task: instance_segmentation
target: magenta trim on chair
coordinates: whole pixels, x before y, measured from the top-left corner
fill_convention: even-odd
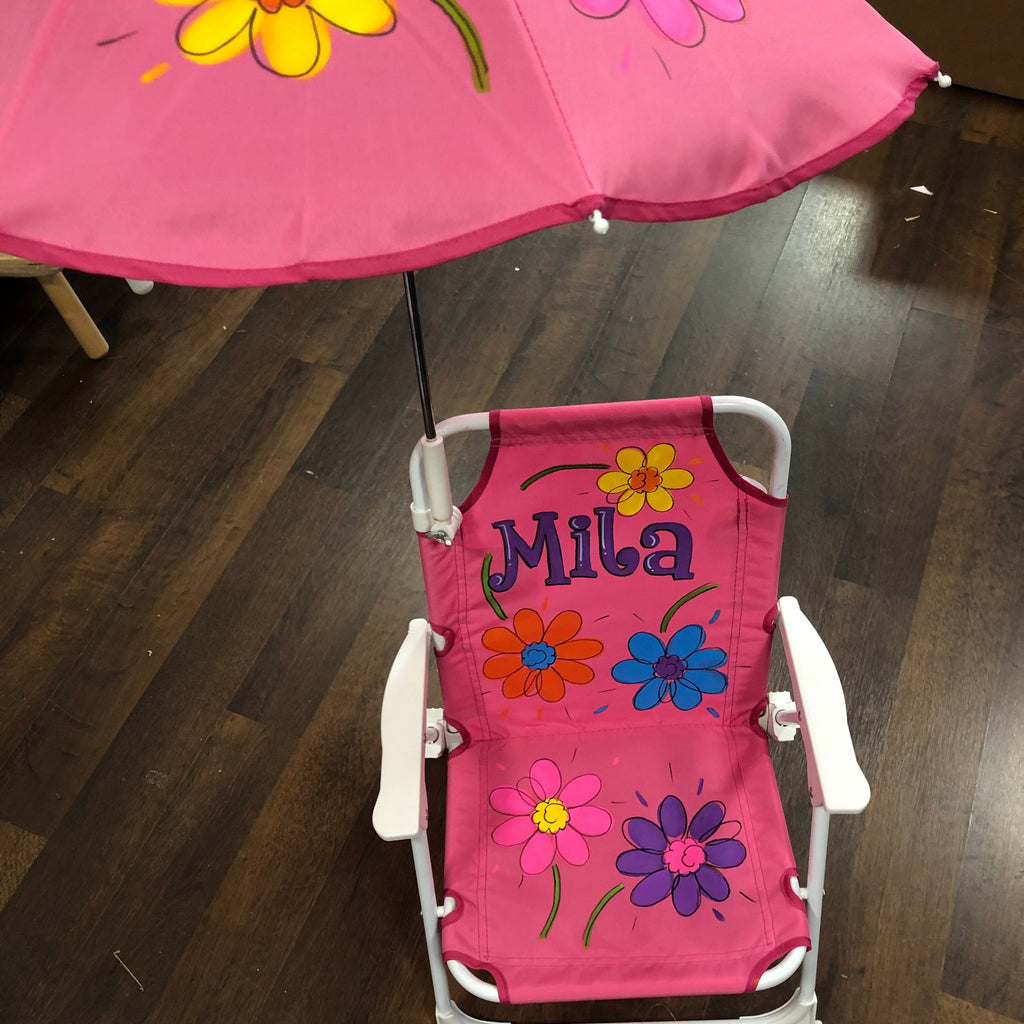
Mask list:
[[[747,495],[765,503],[782,508],[786,507],[788,499],[772,497],[742,477],[731,463],[721,444],[714,426],[714,413],[711,397],[702,396],[702,420],[709,445],[717,460],[734,484]]]

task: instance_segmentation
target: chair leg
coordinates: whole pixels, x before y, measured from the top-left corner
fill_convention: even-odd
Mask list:
[[[443,958],[438,922],[439,912],[426,833],[422,828],[411,840],[412,849],[429,961],[435,997],[435,1017],[437,1024],[462,1024],[478,1020],[463,1013],[451,1000],[447,971]]]
[[[437,1021],[452,1019],[452,1007],[445,965],[443,960],[438,922],[438,907],[426,832],[421,829],[411,842],[427,948],[435,997]]]
[[[55,273],[39,277],[40,283],[63,318],[82,348],[91,359],[100,359],[108,353],[109,346],[93,320],[64,276],[61,271]]]
[[[812,813],[807,884],[807,908],[809,935],[811,944],[802,964],[799,991],[801,1004],[809,1006],[817,1002],[815,991],[824,886],[825,867],[830,816],[823,806],[813,806]]]

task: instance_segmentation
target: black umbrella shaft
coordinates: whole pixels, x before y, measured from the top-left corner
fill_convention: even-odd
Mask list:
[[[403,279],[412,336],[413,352],[426,438],[431,441],[437,437],[431,402],[430,390],[414,276],[413,272],[403,272]]]

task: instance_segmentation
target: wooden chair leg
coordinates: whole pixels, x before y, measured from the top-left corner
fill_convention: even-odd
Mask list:
[[[87,355],[93,359],[100,359],[108,353],[109,346],[95,323],[62,273],[58,271],[52,274],[38,277],[40,283]]]

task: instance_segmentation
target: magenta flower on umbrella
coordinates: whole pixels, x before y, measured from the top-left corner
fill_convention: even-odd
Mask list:
[[[723,871],[740,865],[746,859],[746,848],[737,838],[739,822],[725,822],[725,805],[718,801],[711,801],[700,807],[688,823],[685,807],[675,795],[669,795],[659,804],[657,824],[643,817],[628,818],[623,825],[623,833],[634,847],[618,855],[616,866],[621,874],[641,878],[633,887],[630,898],[634,905],[644,907],[652,906],[670,897],[674,908],[681,916],[690,917],[697,911],[703,897],[717,903],[727,899],[731,890]]]
[[[741,0],[571,0],[574,7],[581,13],[594,18],[609,18],[619,14],[628,6],[638,8],[657,29],[672,41],[684,46],[692,47],[702,43],[705,33],[704,14],[726,22],[736,22],[744,19],[745,11]]]

